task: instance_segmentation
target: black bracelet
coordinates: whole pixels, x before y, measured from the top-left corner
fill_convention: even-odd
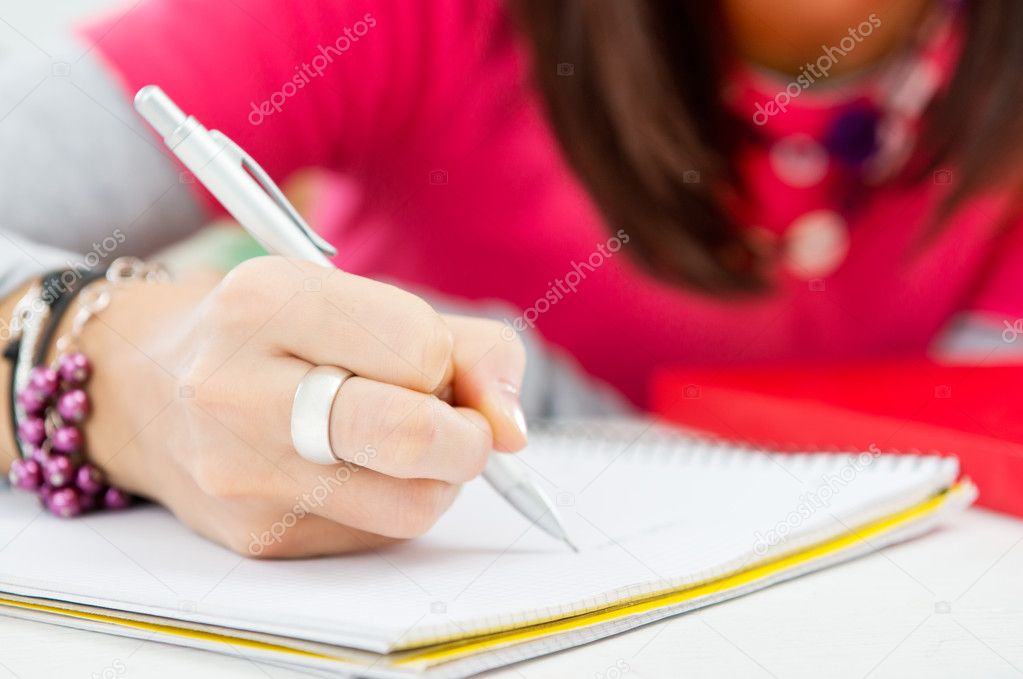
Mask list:
[[[47,273],[39,280],[42,291],[40,297],[50,309],[50,314],[41,336],[33,362],[34,367],[40,365],[45,361],[46,353],[63,318],[77,295],[91,283],[105,276],[105,270],[100,271],[72,269],[62,269]],[[16,450],[20,450],[17,434],[15,370],[21,348],[21,335],[9,341],[2,354],[10,363],[12,368],[8,387],[9,395],[9,415],[15,442]]]
[[[46,326],[43,331],[36,355],[33,360],[33,365],[40,365],[44,363],[47,350],[53,341],[62,319],[79,293],[91,283],[105,277],[106,269],[97,271],[92,270],[83,272],[72,270],[53,271],[42,279],[43,292],[45,296],[48,285],[61,286],[65,289],[50,305],[51,313]],[[76,278],[75,282],[69,285],[62,278],[69,272],[73,273]]]

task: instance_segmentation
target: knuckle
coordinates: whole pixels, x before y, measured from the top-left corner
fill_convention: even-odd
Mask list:
[[[285,269],[285,260],[279,257],[265,256],[245,260],[230,270],[211,293],[211,306],[220,314],[226,313],[230,317],[236,315],[246,315],[249,310],[261,308],[273,301],[274,296],[280,296],[293,287],[287,285],[289,269]]]
[[[492,448],[492,437],[489,433],[480,431],[475,427],[471,427],[475,432],[471,443],[464,448],[466,459],[465,467],[466,475],[463,480],[467,481],[477,477],[483,472],[488,460],[490,452]]]
[[[453,479],[459,482],[468,482],[483,472],[489,458],[489,454],[492,449],[492,436],[489,430],[483,428],[464,415],[452,411],[451,436],[446,438],[445,454],[451,456],[454,470]]]
[[[402,498],[397,504],[392,537],[406,539],[421,536],[433,526],[446,508],[450,501],[456,488],[444,482],[425,479],[412,479],[403,484]]]
[[[215,333],[229,331],[245,327],[249,322],[249,314],[245,311],[260,296],[260,288],[258,284],[245,286],[233,271],[212,290],[204,301],[202,311],[202,319],[205,326],[210,328]]]
[[[428,387],[432,392],[441,386],[452,362],[454,347],[454,338],[451,331],[438,314],[432,313],[430,331],[427,337],[423,351],[424,372],[428,375]]]
[[[423,397],[409,414],[404,416],[398,431],[394,432],[395,439],[394,458],[398,473],[413,476],[421,469],[438,437],[438,401],[433,397]]]
[[[218,288],[224,298],[231,299],[246,297],[252,293],[253,288],[258,288],[259,281],[263,281],[273,267],[266,261],[270,258],[261,258],[245,260],[234,267],[224,276]]]
[[[441,386],[452,360],[454,345],[454,338],[450,329],[439,314],[419,299],[416,309],[408,314],[405,330],[406,334],[405,345],[412,348],[409,353],[410,357],[416,364],[423,377],[423,387],[425,391],[433,391]]]

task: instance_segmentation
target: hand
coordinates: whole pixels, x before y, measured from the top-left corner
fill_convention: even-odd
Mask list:
[[[96,365],[90,387],[95,409],[85,429],[88,453],[117,485],[163,504],[196,531],[242,554],[263,557],[307,556],[364,549],[423,534],[452,502],[460,484],[480,474],[492,447],[511,452],[525,445],[525,424],[516,396],[525,364],[521,345],[502,336],[499,323],[461,317],[442,317],[421,299],[391,286],[300,261],[265,256],[242,264],[220,281],[201,280],[164,284],[135,284],[115,290],[110,307],[88,325],[81,345]],[[352,371],[333,404],[330,421],[331,447],[347,463],[324,467],[305,461],[294,451],[290,436],[291,404],[298,383],[314,365],[335,365]],[[432,394],[450,382],[455,405],[449,405]]]

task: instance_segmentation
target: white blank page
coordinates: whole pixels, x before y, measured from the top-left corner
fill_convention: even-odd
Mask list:
[[[531,527],[481,481],[469,483],[453,507],[425,538],[367,554],[299,561],[260,561],[242,558],[195,535],[160,508],[151,506],[68,521],[44,515],[33,498],[20,493],[0,492],[0,590],[380,651],[566,613],[727,572],[771,550],[785,550],[846,532],[850,527],[915,504],[953,483],[958,469],[954,458],[854,455],[773,455],[666,437],[663,433],[631,429],[605,440],[590,437],[536,436],[523,458],[558,502],[580,555]]]

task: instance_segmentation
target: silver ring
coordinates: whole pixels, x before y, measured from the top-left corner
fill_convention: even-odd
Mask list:
[[[332,450],[330,440],[330,415],[334,400],[342,384],[354,373],[334,366],[318,366],[309,370],[297,387],[293,401],[291,417],[291,435],[293,444],[297,452],[306,460],[319,464],[334,464],[340,461]]]

